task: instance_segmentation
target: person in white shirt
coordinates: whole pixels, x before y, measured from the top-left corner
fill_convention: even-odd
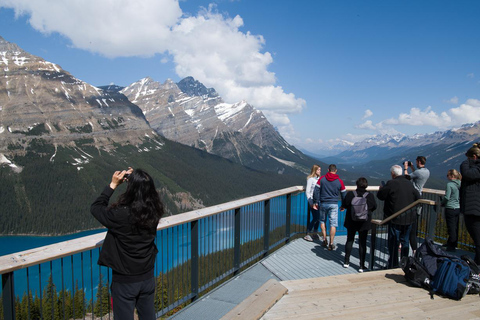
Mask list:
[[[320,176],[321,172],[321,167],[317,165],[313,165],[310,173],[307,177],[306,191],[306,195],[308,202],[307,207],[308,205],[307,226],[307,235],[303,238],[307,241],[313,241],[312,235],[319,237],[318,235],[318,231],[320,220],[319,210],[313,208],[313,192],[316,184]]]

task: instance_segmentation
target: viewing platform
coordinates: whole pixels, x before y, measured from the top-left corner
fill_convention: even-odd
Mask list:
[[[383,220],[383,202],[378,200],[367,242],[366,264],[368,272],[358,273],[358,244],[354,244],[349,268],[343,268],[343,261],[346,230],[343,226],[345,212],[340,212],[334,251],[322,247],[319,241],[309,242],[302,239],[305,234],[307,221],[307,203],[303,187],[296,186],[160,219],[157,231],[156,244],[159,250],[156,260],[154,272],[156,284],[155,305],[158,318],[185,319],[255,319],[262,316],[266,319],[303,318],[307,319],[334,318],[403,318],[398,312],[405,312],[407,318],[417,313],[419,318],[451,318],[451,314],[461,314],[463,319],[479,317],[480,303],[478,295],[466,297],[459,302],[436,296],[432,301],[426,290],[410,287],[404,282],[401,270],[385,270],[388,257],[386,248],[388,219]],[[109,291],[112,270],[96,265],[105,235],[103,231],[97,234],[11,254],[0,257],[0,270],[2,281],[0,320],[21,319],[111,319],[111,299]],[[441,244],[446,241],[446,228],[440,201],[445,191],[423,189],[423,198],[404,208],[394,215],[401,215],[420,206],[422,214],[418,218],[417,238],[420,243],[428,237]],[[472,253],[473,244],[465,229],[463,218],[460,223],[459,248]],[[368,191],[376,195],[378,187],[369,187]],[[349,185],[347,191],[356,189]],[[474,302],[479,308],[471,307]]]
[[[309,242],[302,239],[296,239],[232,279],[169,318],[173,320],[204,319],[279,319],[456,319],[461,313],[461,319],[480,319],[480,295],[467,295],[462,300],[457,301],[435,295],[432,300],[427,290],[409,285],[404,277],[404,273],[400,268],[359,273],[358,249],[358,243],[355,241],[349,268],[343,268],[345,236],[336,237],[337,250],[329,251],[321,245],[319,241]],[[456,255],[469,254],[462,250],[457,250]]]

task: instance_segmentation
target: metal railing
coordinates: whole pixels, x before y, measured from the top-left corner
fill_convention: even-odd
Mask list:
[[[204,294],[224,281],[278,248],[294,237],[303,235],[306,231],[307,217],[307,203],[302,187],[292,187],[264,194],[164,218],[159,223],[156,240],[159,251],[155,265],[156,291],[155,303],[158,317],[170,314]],[[2,302],[0,306],[0,319],[76,319],[111,318],[111,302],[108,289],[111,279],[111,270],[96,264],[105,233],[93,235],[0,257],[0,272],[2,276]],[[439,199],[445,192],[427,189],[422,193],[425,199],[416,204],[425,207],[418,223],[417,237],[421,239],[428,235],[438,242],[445,242],[446,230]],[[383,268],[386,263],[385,251],[381,247],[387,233],[383,216],[383,202],[377,200],[378,207],[373,216],[375,227],[370,236],[370,269]],[[461,221],[460,245],[467,249],[472,249],[473,245]],[[344,212],[339,215],[338,234],[346,234],[343,226]],[[367,188],[376,196],[377,188]],[[355,190],[353,186],[346,190]]]
[[[172,312],[198,297],[290,240],[291,236],[305,231],[306,202],[302,187],[292,187],[276,191],[181,214],[162,218],[158,226],[156,243],[159,250],[155,266],[156,288],[155,304],[158,318]],[[76,319],[111,318],[111,301],[108,290],[111,279],[111,270],[96,264],[105,233],[93,235],[0,257],[0,272],[2,276],[2,301],[0,305],[0,319]]]

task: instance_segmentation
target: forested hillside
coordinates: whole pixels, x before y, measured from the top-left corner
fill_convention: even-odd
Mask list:
[[[172,141],[151,139],[137,147],[129,145],[123,146],[117,145],[115,151],[107,152],[93,147],[87,140],[83,146],[77,142],[77,147],[59,147],[55,150],[54,146],[46,143],[40,139],[22,156],[15,157],[12,162],[24,168],[19,174],[7,166],[0,166],[0,194],[2,201],[2,213],[0,217],[0,234],[60,234],[101,227],[90,214],[89,209],[91,203],[110,181],[113,172],[129,167],[142,168],[152,175],[165,203],[168,214],[176,214],[194,207],[207,206],[304,183],[304,177],[266,173],[247,168],[225,159]],[[122,185],[114,195],[112,201],[125,189]],[[79,159],[83,159],[83,163],[79,163]]]

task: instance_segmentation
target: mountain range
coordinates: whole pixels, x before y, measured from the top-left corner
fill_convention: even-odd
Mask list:
[[[449,169],[459,169],[460,163],[465,159],[465,152],[476,142],[480,142],[480,122],[465,124],[459,128],[427,134],[417,134],[412,136],[400,135],[380,135],[355,143],[346,150],[334,156],[322,158],[323,162],[336,162],[350,172],[367,173],[370,178],[382,179],[389,170],[390,166],[394,164],[401,164],[405,161],[415,162],[416,157],[420,155],[427,157],[426,167],[431,171],[431,177],[427,182],[426,186],[431,188],[444,189],[446,181],[445,175]]]
[[[286,142],[272,127],[261,113],[245,102],[229,105],[225,104],[213,89],[207,89],[193,78],[186,78],[177,84],[168,80],[162,85],[146,78],[125,88],[110,86],[99,88],[78,79],[57,65],[31,54],[0,37],[0,196],[2,203],[0,218],[0,234],[33,233],[51,234],[72,232],[99,227],[89,213],[89,205],[109,181],[113,172],[131,166],[144,168],[153,176],[165,202],[168,213],[173,214],[303,183],[309,167],[315,160],[304,155]],[[139,93],[136,100],[131,97],[135,92]],[[158,100],[150,104],[148,98]]]

